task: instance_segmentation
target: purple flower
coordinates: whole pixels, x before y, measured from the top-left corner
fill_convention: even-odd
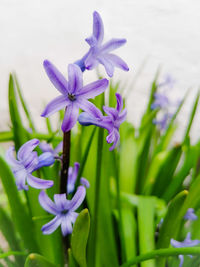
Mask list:
[[[71,200],[67,200],[66,198],[66,194],[55,194],[54,197],[54,202],[50,199],[44,191],[41,191],[39,195],[39,201],[41,206],[49,213],[55,215],[54,219],[52,220],[48,223],[43,226],[41,229],[44,235],[53,233],[61,224],[61,229],[63,236],[65,236],[72,233],[72,226],[75,222],[78,215],[78,214],[79,213],[75,212],[82,203],[84,199],[86,194],[86,190],[84,186],[79,186],[75,194]]]
[[[194,213],[194,209],[193,208],[189,208],[186,213],[184,217],[185,220],[197,220],[198,218],[198,216]]]
[[[167,124],[168,122],[171,117],[171,115],[167,113],[163,115],[162,119],[159,120],[155,119],[153,121],[154,124],[159,126],[160,128],[160,130],[165,130],[167,126]]]
[[[54,158],[56,158],[60,155],[58,155],[62,150],[63,145],[63,141],[61,141],[55,148],[54,150],[49,143],[42,142],[39,146],[42,151],[45,152],[50,152]]]
[[[191,233],[189,232],[186,237],[184,241],[180,242],[173,239],[172,238],[170,242],[171,244],[174,248],[192,247],[198,245],[200,242],[200,240],[191,240]],[[184,261],[184,257],[183,255],[179,255],[180,263],[179,267],[182,267]]]
[[[77,179],[78,173],[80,166],[81,165],[77,162],[75,162],[74,165],[74,167],[69,167],[68,172],[68,177],[67,192],[68,194],[72,193],[75,189],[75,184]],[[80,180],[81,184],[88,188],[90,185],[88,181],[86,181],[88,180],[82,177]]]
[[[154,96],[155,101],[152,103],[151,108],[152,109],[161,108],[163,109],[168,107],[169,105],[169,100],[167,96],[162,93],[155,93]]]
[[[62,94],[50,102],[46,107],[41,116],[47,117],[59,110],[63,108],[66,108],[64,119],[62,125],[62,129],[64,133],[72,129],[76,122],[79,114],[79,108],[91,114],[96,113],[97,117],[101,115],[99,111],[95,106],[95,105],[88,101],[89,98],[93,98],[98,95],[105,91],[108,85],[108,79],[102,79],[89,84],[83,87],[82,73],[79,67],[73,63],[68,66],[68,74],[69,82],[65,78],[52,63],[45,59],[44,63],[44,67],[49,78],[58,91]]]
[[[164,81],[158,84],[158,87],[161,87],[166,86],[171,89],[172,87],[173,89],[175,82],[176,84],[176,80],[169,74],[167,74],[164,79]]]
[[[33,151],[38,144],[39,144],[39,140],[35,139],[32,139],[21,146],[21,147],[17,153],[17,161],[15,158],[13,154],[14,151],[14,147],[10,147],[7,152],[6,154],[6,158],[8,162],[12,167],[12,170],[14,174],[16,181],[16,183],[18,190],[28,190],[28,185],[29,185],[34,188],[41,189],[45,189],[50,187],[53,185],[53,181],[40,179],[35,177],[31,175],[33,171],[34,171],[44,166],[49,166],[53,164],[54,163],[54,159],[51,154],[52,153],[47,152],[42,154],[38,157],[37,152]]]
[[[119,132],[119,128],[122,122],[126,119],[126,113],[127,115],[126,107],[122,112],[123,104],[123,100],[121,95],[117,93],[116,94],[117,104],[116,108],[113,108],[104,106],[103,109],[107,116],[105,116],[95,117],[95,114],[91,115],[86,113],[86,112],[81,113],[78,119],[79,123],[85,126],[91,125],[95,125],[104,128],[108,130],[108,135],[106,139],[107,143],[113,143],[109,150],[113,150],[116,146],[120,138]]]
[[[119,57],[111,53],[110,52],[120,47],[126,43],[126,39],[118,39],[114,38],[104,44],[102,44],[104,36],[104,28],[102,20],[98,12],[95,11],[93,14],[93,32],[91,37],[85,39],[88,44],[90,45],[90,49],[88,53],[80,60],[76,62],[76,65],[77,63],[83,72],[85,68],[89,70],[94,69],[98,64],[102,64],[104,66],[107,73],[109,77],[112,77],[114,72],[114,67],[117,67],[124,70],[124,71],[128,71],[129,69],[126,63]]]

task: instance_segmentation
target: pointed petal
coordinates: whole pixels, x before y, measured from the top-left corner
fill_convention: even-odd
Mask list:
[[[125,108],[120,114],[118,117],[117,122],[117,126],[119,127],[121,123],[123,123],[126,119],[127,113],[127,109]]]
[[[90,184],[88,180],[83,177],[81,177],[80,181],[81,185],[86,186],[84,187],[89,188],[90,186]]]
[[[184,262],[184,256],[183,255],[179,255],[180,262],[179,267],[182,267]]]
[[[80,68],[80,67],[75,64],[69,64],[68,67],[68,71],[69,87],[69,92],[71,93],[75,93],[78,89],[82,88],[83,84],[83,77],[82,72]]]
[[[83,98],[78,98],[77,101],[78,104],[81,109],[86,112],[90,115],[95,117],[98,118],[102,118],[103,114],[102,116],[102,113],[94,104]]]
[[[43,226],[42,227],[41,229],[43,233],[43,234],[47,235],[45,234],[50,234],[52,233],[60,226],[61,222],[61,216],[56,216],[55,218],[48,223]]]
[[[82,112],[79,116],[78,119],[79,123],[84,126],[95,125],[99,127],[105,128],[105,129],[109,130],[112,126],[113,123],[112,122],[110,118],[108,117],[102,116],[102,118],[96,118],[93,116],[92,116],[86,112]]]
[[[50,152],[45,152],[39,156],[39,162],[37,168],[38,169],[45,166],[52,166],[50,165],[54,164],[55,160],[53,154]]]
[[[61,127],[63,132],[65,132],[69,131],[73,128],[77,121],[79,113],[79,107],[75,104],[73,103],[67,107],[65,113],[62,125]]]
[[[43,117],[48,117],[54,113],[60,110],[61,109],[62,109],[70,104],[70,103],[69,99],[65,96],[61,95],[62,96],[59,96],[54,99],[48,104],[47,105],[41,115]]]
[[[79,214],[78,213],[73,211],[69,211],[67,215],[68,215],[69,218],[72,223],[73,224],[74,224]]]
[[[106,141],[107,139],[107,143],[113,143],[113,145],[108,149],[111,151],[115,148],[120,138],[119,132],[115,129],[114,131],[113,129],[113,132],[107,136]]]
[[[104,34],[104,29],[103,22],[100,15],[97,11],[94,11],[93,16],[93,34],[96,39],[97,39],[99,45],[100,44],[101,44],[103,40]]]
[[[97,54],[95,52],[94,48],[90,48],[89,52],[84,62],[85,66],[86,69],[91,70],[95,68],[98,64],[97,58]]]
[[[27,183],[32,187],[38,189],[46,189],[52,187],[54,183],[52,183],[54,182],[50,180],[46,180],[35,177],[30,174],[28,174],[27,179]]]
[[[71,234],[73,230],[72,225],[72,224],[68,215],[67,214],[64,216],[62,216],[61,229],[63,237],[64,236],[68,235],[66,234]]]
[[[106,56],[113,65],[125,71],[129,71],[129,68],[125,61],[124,61],[119,57],[117,55],[111,54],[107,54]]]
[[[63,194],[55,194],[54,197],[54,201],[58,210],[61,212],[65,210],[66,210],[66,206],[68,202],[67,198],[66,200],[66,195],[65,193]]]
[[[48,196],[44,191],[41,191],[39,195],[39,202],[43,209],[47,211],[47,212],[52,214],[57,215],[59,211],[58,210],[55,204]]]
[[[56,147],[54,150],[54,153],[57,154],[62,151],[63,145],[63,141],[61,141]]]
[[[75,194],[69,203],[68,208],[70,211],[74,211],[81,205],[85,198],[86,192],[86,190],[84,186],[79,186],[77,189],[76,193]]]
[[[126,43],[126,39],[122,39],[114,38],[104,44],[101,48],[100,51],[103,53],[107,53],[111,52],[111,51],[116,49],[120,47]]]
[[[108,87],[109,81],[106,79],[103,79],[96,81],[89,84],[80,89],[77,93],[77,96],[82,96],[87,99],[97,97],[95,96],[99,95],[104,92],[107,87]]]
[[[21,167],[21,163],[17,160],[15,158],[13,154],[14,150],[15,150],[14,147],[15,146],[10,147],[6,152],[6,156],[5,154],[6,160],[12,167],[19,168]]]
[[[117,118],[118,114],[117,110],[116,109],[111,107],[103,106],[103,108],[104,112],[108,115],[114,120]]]
[[[39,146],[43,153],[44,152],[49,152],[53,153],[53,150],[50,144],[46,142],[41,142],[39,145]]]
[[[39,161],[38,156],[36,151],[34,151],[30,153],[26,158],[27,159],[24,159],[22,163],[23,163],[24,166],[28,173],[32,173],[34,169],[35,169],[38,164]]]
[[[27,158],[28,156],[35,148],[39,143],[39,140],[37,139],[33,139],[29,141],[22,145],[18,151],[17,156],[17,157],[19,160],[23,160]]]
[[[123,100],[122,96],[118,93],[114,94],[116,95],[117,103],[116,111],[117,110],[118,112],[122,112],[121,111],[123,107]]]
[[[14,171],[14,173],[16,184],[18,190],[28,190],[28,186],[26,184],[27,173],[25,169],[21,169],[21,170]]]
[[[102,55],[98,57],[98,61],[104,66],[108,76],[111,77],[113,76],[114,70],[114,66],[111,61],[107,58],[107,55],[102,56]]]
[[[92,36],[85,39],[86,42],[92,47],[96,46],[98,44],[97,40],[94,36],[93,34]]]
[[[68,176],[67,189],[67,193],[69,194],[73,192],[75,188],[75,185],[78,173],[80,166],[81,165],[77,162],[75,162],[74,165],[73,169],[71,166],[68,170]]]
[[[64,76],[62,74],[50,61],[46,60],[45,60],[43,64],[43,65],[48,76],[51,81],[58,91],[63,95],[68,93],[68,83]]]

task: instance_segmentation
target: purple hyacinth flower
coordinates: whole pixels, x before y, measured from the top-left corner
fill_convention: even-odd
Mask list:
[[[12,170],[14,174],[16,181],[16,183],[18,190],[28,190],[28,185],[29,185],[34,188],[39,189],[45,189],[50,187],[53,185],[53,181],[40,179],[35,177],[31,175],[33,171],[34,171],[44,166],[49,166],[53,164],[54,163],[54,159],[51,154],[51,153],[48,152],[44,153],[38,157],[37,152],[33,151],[38,144],[39,144],[39,140],[37,139],[32,139],[21,146],[21,147],[17,153],[17,161],[15,158],[13,154],[14,150],[14,147],[10,147],[7,152],[6,154],[6,158],[8,162],[12,167]]]
[[[72,226],[75,222],[78,215],[76,211],[82,203],[84,199],[86,194],[86,190],[84,186],[79,186],[75,194],[71,200],[67,200],[66,198],[66,194],[55,194],[54,197],[54,202],[50,199],[44,191],[41,191],[39,195],[39,200],[40,204],[43,208],[45,210],[49,213],[55,215],[54,219],[52,220],[48,223],[43,226],[41,230],[42,230],[43,234],[47,235],[53,233],[61,224],[61,229],[63,236],[66,236],[67,234],[71,234],[73,229]]]
[[[169,105],[169,100],[167,96],[162,93],[155,93],[154,96],[155,99],[151,106],[151,109],[161,108],[163,109],[168,107]]]
[[[161,87],[166,86],[171,89],[173,88],[175,83],[176,83],[176,80],[169,74],[167,74],[164,78],[164,79],[160,84],[159,82],[158,87]]]
[[[197,220],[198,218],[198,216],[194,213],[194,209],[193,208],[189,208],[186,213],[184,217],[185,220]]]
[[[61,95],[56,98],[47,105],[41,116],[47,117],[59,110],[63,108],[66,108],[64,119],[61,127],[64,133],[71,130],[76,123],[79,113],[79,108],[91,114],[96,112],[96,116],[100,116],[101,114],[95,106],[95,105],[88,101],[88,99],[93,98],[100,94],[104,92],[108,85],[108,79],[102,79],[89,84],[83,87],[82,73],[79,67],[73,63],[68,66],[68,74],[69,82],[65,78],[52,63],[45,59],[44,64],[45,70],[49,78]]]
[[[47,152],[51,153],[54,158],[58,158],[59,156],[59,154],[62,150],[63,145],[63,141],[61,141],[55,148],[54,150],[49,143],[42,142],[39,146],[40,148],[43,152]]]
[[[166,113],[166,114],[163,115],[162,119],[159,120],[155,119],[153,121],[154,124],[159,126],[160,130],[165,130],[167,126],[167,124],[170,118],[171,118],[171,114]]]
[[[200,240],[191,240],[191,233],[189,232],[186,237],[184,241],[180,242],[173,239],[172,238],[170,242],[171,244],[174,248],[192,247],[198,245],[200,242]],[[184,257],[183,255],[179,255],[180,262],[179,267],[182,267],[184,261]]]
[[[80,167],[80,164],[77,162],[75,162],[74,165],[74,167],[69,167],[68,171],[68,175],[67,192],[68,194],[72,193],[75,189],[75,184],[78,176],[78,172]],[[88,180],[82,177],[80,180],[80,183],[84,186],[88,188],[90,185],[88,181],[86,181]]]
[[[108,130],[108,135],[106,139],[107,143],[113,143],[109,150],[113,150],[116,146],[120,138],[119,132],[119,128],[121,124],[126,118],[127,112],[126,107],[122,112],[123,104],[123,100],[121,95],[117,93],[116,94],[117,104],[116,108],[113,108],[104,106],[103,109],[107,116],[95,117],[95,114],[92,116],[84,112],[80,114],[78,119],[79,123],[85,126],[94,125],[104,128]]]
[[[88,53],[80,60],[75,63],[78,64],[82,71],[84,71],[84,67],[89,70],[91,70],[95,68],[98,64],[102,64],[104,66],[107,73],[109,77],[112,77],[114,72],[114,67],[117,67],[125,71],[128,71],[129,69],[127,65],[121,58],[114,54],[110,53],[112,51],[120,47],[126,43],[126,39],[118,39],[114,38],[104,44],[102,44],[104,36],[104,27],[103,22],[99,13],[95,11],[93,14],[93,32],[91,37],[85,39],[88,44],[90,45],[90,49]]]

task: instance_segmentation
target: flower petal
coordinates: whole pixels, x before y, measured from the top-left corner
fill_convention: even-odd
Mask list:
[[[99,127],[105,128],[105,129],[109,130],[114,127],[111,125],[113,125],[112,120],[108,117],[103,116],[100,118],[96,118],[93,116],[92,116],[86,112],[82,112],[79,116],[78,119],[79,123],[84,126],[95,125]]]
[[[47,105],[41,115],[43,117],[48,117],[54,113],[67,106],[70,104],[70,100],[65,96],[61,95],[62,96],[59,96],[54,99],[49,103]]]
[[[113,144],[109,149],[109,151],[112,151],[116,146],[120,138],[119,132],[115,129],[114,129],[112,133],[108,135],[106,139],[108,143],[113,143]]]
[[[83,177],[81,177],[80,181],[81,185],[86,186],[84,187],[89,188],[90,186],[90,184],[88,180]]]
[[[80,67],[75,64],[69,64],[68,67],[68,71],[69,87],[69,92],[71,93],[75,93],[78,89],[82,88],[83,84],[83,77],[82,72],[80,68]]]
[[[103,108],[104,112],[108,115],[114,120],[116,120],[118,115],[118,113],[116,109],[111,107],[103,106]]]
[[[95,50],[92,46],[92,48],[90,48],[89,52],[85,60],[84,59],[85,68],[89,70],[92,70],[93,69],[98,65],[97,56],[95,52]]]
[[[103,79],[96,81],[89,84],[80,89],[77,93],[77,96],[82,96],[87,99],[97,97],[95,96],[99,95],[104,92],[107,87],[108,87],[109,81],[106,79]]]
[[[68,201],[66,198],[66,194],[65,193],[63,194],[55,194],[54,197],[54,201],[58,210],[61,212],[65,210],[66,210],[66,208]]]
[[[24,167],[27,171],[28,173],[32,173],[34,169],[35,169],[38,164],[39,161],[37,152],[35,151],[34,151],[29,154],[27,156],[22,162],[24,166]]]
[[[125,71],[129,71],[129,68],[125,61],[124,61],[119,57],[117,55],[111,54],[107,54],[106,56],[113,65]]]
[[[17,188],[19,190],[28,190],[28,186],[26,184],[27,173],[25,169],[23,167],[23,169],[15,171],[14,172],[15,179]]]
[[[123,100],[122,96],[118,93],[115,94],[117,101],[117,105],[116,109],[118,112],[122,112],[121,111],[123,107]]]
[[[40,155],[38,159],[39,159],[38,165],[36,166],[35,170],[45,166],[49,166],[53,164],[54,164],[55,160],[53,154],[50,152],[44,152],[44,153]]]
[[[101,47],[100,52],[105,53],[109,53],[111,51],[116,49],[120,47],[126,43],[126,39],[122,39],[115,38],[111,39],[111,40],[107,42]]]
[[[67,107],[65,113],[62,125],[61,127],[63,132],[65,132],[69,131],[73,128],[77,121],[79,113],[79,107],[75,104],[73,103]]]
[[[62,151],[63,145],[63,141],[62,141],[55,147],[54,152],[56,154],[57,154]]]
[[[52,233],[60,226],[61,222],[61,216],[56,216],[55,218],[48,223],[43,226],[42,227],[41,229],[43,233],[43,234],[47,235],[45,234],[50,234]]]
[[[19,168],[21,167],[21,163],[17,160],[15,158],[13,154],[14,150],[15,150],[14,147],[15,146],[10,147],[6,152],[6,156],[5,154],[6,160],[12,167]]]
[[[75,187],[75,184],[77,177],[80,166],[81,165],[77,162],[75,162],[74,165],[73,169],[71,166],[68,170],[68,176],[67,189],[67,193],[69,194],[73,192]]]
[[[50,61],[46,60],[45,60],[43,64],[43,65],[48,76],[51,81],[58,91],[62,94],[67,94],[68,92],[68,83],[64,76],[62,74]]]
[[[66,236],[67,234],[71,234],[73,230],[72,225],[72,224],[68,215],[67,213],[66,215],[62,216],[61,229],[63,236]]]
[[[86,112],[90,115],[95,117],[96,118],[101,118],[103,117],[102,113],[94,104],[83,98],[78,98],[77,101],[78,104],[81,109]]]
[[[52,183],[54,182],[50,180],[46,180],[35,177],[30,174],[28,174],[27,179],[27,183],[32,187],[38,189],[46,189],[52,187],[54,183]]]
[[[53,153],[53,150],[50,144],[46,142],[41,142],[39,145],[39,146],[43,153],[44,152],[49,152]]]
[[[100,15],[97,11],[94,11],[93,16],[93,34],[96,39],[97,39],[99,45],[100,44],[101,44],[103,40],[104,34],[104,29],[103,22]]]
[[[71,211],[75,211],[82,203],[85,198],[86,192],[86,190],[84,186],[79,186],[77,189],[76,193],[75,194],[69,203],[68,208]]]
[[[48,196],[45,192],[46,191],[41,191],[39,195],[39,202],[43,209],[47,211],[47,212],[52,214],[57,215],[59,211],[58,210],[55,204]]]
[[[112,77],[114,72],[114,66],[111,61],[107,58],[107,55],[102,56],[102,55],[98,57],[98,61],[105,67],[106,72],[109,77]]]
[[[28,156],[35,148],[39,143],[39,140],[37,139],[33,139],[29,141],[22,145],[18,151],[17,156],[17,157],[19,160],[23,160],[27,158]]]

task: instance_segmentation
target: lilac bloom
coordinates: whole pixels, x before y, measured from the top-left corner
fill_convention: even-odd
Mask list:
[[[163,118],[160,120],[154,119],[153,122],[154,124],[159,126],[160,128],[160,130],[165,130],[167,126],[168,121],[171,117],[171,115],[166,113],[167,114],[164,114]]]
[[[161,108],[163,109],[168,107],[169,105],[169,100],[167,96],[162,93],[155,93],[154,95],[154,99],[155,99],[151,106],[151,109]]]
[[[50,153],[48,152],[44,153],[38,157],[37,152],[33,151],[39,143],[39,140],[35,139],[32,139],[21,146],[21,147],[17,153],[17,158],[16,160],[13,154],[14,150],[14,147],[10,147],[7,152],[6,154],[6,158],[8,162],[12,167],[12,170],[14,174],[16,181],[16,183],[18,190],[28,190],[28,185],[29,185],[34,188],[41,189],[45,189],[50,187],[53,185],[53,181],[40,179],[35,177],[31,175],[33,171],[34,171],[44,166],[49,166],[53,164],[54,163],[54,159]]]
[[[60,156],[58,155],[62,150],[63,145],[63,141],[61,141],[55,148],[54,150],[49,143],[42,142],[39,146],[42,151],[45,152],[50,152],[54,158],[56,158]]]
[[[189,208],[186,213],[184,217],[185,220],[197,220],[198,218],[198,216],[194,213],[194,209],[193,208]]]
[[[174,248],[192,247],[198,245],[200,242],[200,240],[191,240],[191,233],[189,232],[186,237],[184,241],[180,242],[173,239],[172,238],[170,242],[171,244]],[[180,263],[179,267],[182,267],[184,261],[184,257],[183,255],[179,255]]]
[[[67,188],[67,192],[68,194],[72,193],[75,189],[75,184],[78,176],[78,172],[80,167],[80,164],[77,162],[75,162],[74,165],[74,167],[69,167],[68,172],[68,177]],[[81,184],[88,188],[90,186],[88,181],[84,178],[82,177],[80,180]]]
[[[108,80],[104,79],[98,80],[85,86],[83,86],[82,72],[78,66],[74,64],[70,64],[68,67],[68,74],[69,82],[65,78],[52,63],[45,59],[44,63],[44,67],[49,78],[58,91],[62,94],[50,102],[46,107],[41,116],[47,117],[58,111],[63,108],[66,108],[64,119],[61,127],[64,132],[70,131],[76,123],[79,113],[79,108],[91,114],[95,113],[97,117],[102,115],[96,107],[96,106],[87,100],[93,98],[100,94],[104,92],[108,85]]]
[[[127,111],[126,108],[122,111],[123,107],[123,100],[121,95],[117,93],[116,94],[117,104],[116,108],[113,108],[104,106],[103,109],[107,116],[95,117],[95,114],[92,116],[84,112],[80,114],[79,118],[78,119],[80,124],[81,124],[85,126],[91,125],[95,125],[104,128],[108,130],[108,135],[106,139],[107,143],[113,143],[109,150],[113,150],[116,146],[120,138],[119,132],[119,128],[121,124],[126,118]]]
[[[121,58],[114,54],[110,53],[112,51],[120,47],[126,43],[126,39],[118,39],[114,38],[104,44],[102,44],[104,36],[104,27],[103,22],[98,12],[95,11],[93,14],[93,32],[91,37],[85,39],[88,44],[89,44],[90,48],[88,53],[80,60],[76,62],[76,65],[77,63],[83,72],[86,67],[86,69],[91,70],[95,68],[98,64],[102,64],[104,66],[107,73],[109,77],[112,77],[114,72],[114,67],[117,67],[125,71],[128,71],[129,69],[127,65]]]
[[[65,236],[72,233],[72,226],[75,222],[78,215],[76,211],[82,203],[84,199],[86,194],[86,190],[84,186],[79,186],[75,194],[71,200],[67,200],[66,198],[66,194],[55,194],[54,197],[54,202],[50,199],[44,191],[41,191],[39,195],[39,200],[40,204],[43,208],[45,210],[49,213],[55,215],[54,219],[52,220],[48,223],[43,226],[41,230],[42,230],[43,234],[47,235],[53,233],[61,224],[61,229],[63,236]]]

